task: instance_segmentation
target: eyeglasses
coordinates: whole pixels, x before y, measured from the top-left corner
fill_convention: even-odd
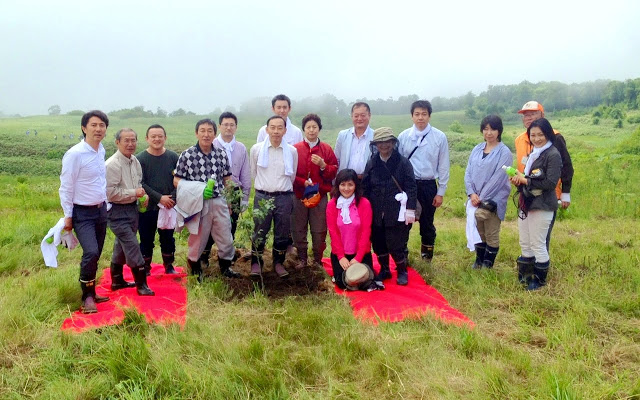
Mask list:
[[[236,124],[232,123],[224,123],[226,124],[221,124],[222,127],[227,128],[232,128],[236,127]]]

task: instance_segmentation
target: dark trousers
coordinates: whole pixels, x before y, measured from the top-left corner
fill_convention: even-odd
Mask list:
[[[156,230],[158,233],[160,241],[161,254],[175,254],[175,248],[174,229],[157,229],[157,221],[159,212],[159,208],[154,210],[148,210],[144,213],[139,213],[139,225],[138,230],[140,237],[140,250],[144,258],[151,258],[153,254]]]
[[[555,221],[557,214],[557,210],[553,212],[553,217],[549,226],[547,235],[546,240],[546,245],[547,251],[549,254],[550,245],[551,233],[554,226]]]
[[[117,264],[126,264],[132,268],[144,265],[144,260],[141,253],[137,235],[139,214],[136,202],[123,205],[114,203],[108,213],[108,224],[115,236],[113,252],[111,262]]]
[[[83,249],[83,253],[80,265],[80,280],[86,282],[96,279],[98,261],[102,252],[106,234],[107,222],[107,210],[106,203],[102,203],[101,207],[94,206],[90,207],[78,205],[74,205],[72,217],[72,225],[78,240]]]
[[[258,221],[254,216],[254,232],[252,236],[252,264],[257,262],[264,249],[267,236],[273,221],[274,233],[274,237],[273,246],[274,254],[278,253],[278,260],[274,259],[274,264],[278,262],[284,262],[284,257],[287,248],[290,243],[291,227],[290,220],[293,207],[293,193],[272,195],[261,193],[256,191],[254,198],[254,210],[259,208],[259,201],[265,199],[273,199],[275,207],[271,211],[267,213],[262,221]]]
[[[344,280],[344,270],[340,264],[337,255],[331,253],[330,255],[332,268],[333,272],[334,280],[337,286],[341,289],[345,289],[346,287]],[[373,262],[372,255],[370,252],[365,254],[362,260],[362,263],[367,265],[371,270],[373,267]],[[345,256],[349,261],[355,257],[355,254],[350,254],[352,255],[345,254]]]
[[[432,204],[434,199],[437,194],[437,186],[435,180],[417,180],[417,199],[422,208],[419,220],[421,240],[421,243],[425,245],[434,245],[436,237],[436,229],[434,225],[434,216],[436,209]]]
[[[372,225],[371,240],[374,252],[379,256],[390,254],[396,263],[401,262],[406,260],[406,251],[411,225],[405,225],[404,223],[400,223],[391,227]]]

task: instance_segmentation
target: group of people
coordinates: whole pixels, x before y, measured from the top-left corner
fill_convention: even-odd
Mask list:
[[[261,276],[264,264],[262,258],[268,232],[273,229],[273,269],[280,278],[289,274],[283,263],[287,252],[297,249],[296,270],[321,262],[326,246],[327,230],[331,239],[331,262],[337,287],[348,287],[342,274],[355,264],[367,266],[373,275],[372,247],[381,265],[375,281],[391,279],[390,256],[396,264],[398,285],[407,285],[408,241],[411,224],[420,221],[421,258],[433,259],[436,230],[433,223],[435,210],[442,205],[449,178],[449,152],[446,134],[430,125],[432,106],[426,99],[414,102],[410,108],[413,125],[396,136],[390,127],[370,128],[371,109],[364,101],[353,104],[351,111],[353,127],[339,132],[335,148],[320,140],[322,121],[316,113],[304,116],[301,130],[290,121],[291,100],[283,94],[272,98],[273,116],[268,119],[250,150],[235,138],[239,119],[230,112],[221,113],[217,124],[210,119],[202,119],[194,126],[197,143],[179,154],[165,148],[167,133],[161,125],[151,125],[144,134],[149,147],[135,155],[138,137],[133,129],[120,129],[115,136],[116,152],[106,162],[103,141],[110,121],[104,113],[96,110],[86,113],[80,121],[84,139],[67,151],[62,162],[60,197],[65,216],[65,230],[74,229],[83,250],[80,275],[83,313],[97,313],[96,304],[109,299],[95,294],[95,277],[108,225],[115,235],[111,264],[111,291],[135,286],[139,296],[155,295],[147,283],[157,231],[165,273],[174,274],[175,248],[174,229],[189,229],[187,263],[192,274],[202,281],[213,243],[217,246],[220,274],[233,279],[241,275],[232,269],[235,253],[234,238],[239,216],[248,206],[252,182],[255,190],[253,208],[262,210],[254,215],[250,276]],[[527,130],[524,148],[523,169],[510,180],[523,195],[520,223],[522,255],[518,260],[522,282],[544,284],[548,262],[548,252],[538,243],[543,230],[552,226],[556,202],[551,202],[547,187],[561,179],[568,197],[570,179],[554,170],[564,165],[539,137],[558,143],[558,135],[546,136],[548,131],[540,105],[540,121]],[[473,267],[492,266],[499,247],[499,230],[510,188],[501,165],[511,165],[511,152],[500,141],[502,122],[497,115],[484,118],[481,127],[485,140],[472,151],[464,182],[473,207],[481,241],[476,244],[477,260]],[[125,262],[131,268],[135,282],[127,282],[122,275]],[[308,232],[311,237],[312,259],[309,259]],[[483,206],[486,202],[496,205],[493,211]]]
[[[482,120],[479,128],[485,140],[473,149],[469,158],[464,178],[466,193],[469,199],[467,206],[468,217],[474,224],[467,231],[467,241],[475,247],[476,259],[471,268],[492,268],[499,249],[500,225],[505,216],[507,204],[512,184],[517,187],[519,241],[521,253],[517,260],[519,282],[526,286],[526,290],[536,290],[545,285],[550,264],[549,242],[558,207],[568,208],[570,204],[570,193],[574,170],[564,137],[554,129],[544,115],[543,105],[534,100],[524,104],[520,112],[526,131],[515,138],[517,170],[509,175],[506,172],[513,162],[511,151],[501,141],[503,130],[502,120],[497,115],[489,115]],[[477,232],[478,239],[473,235]]]

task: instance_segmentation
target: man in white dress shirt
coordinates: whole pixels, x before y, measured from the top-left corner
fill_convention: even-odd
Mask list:
[[[84,138],[66,152],[62,160],[59,195],[65,219],[64,229],[68,231],[73,229],[83,249],[83,253],[80,265],[80,275],[79,279],[82,290],[82,301],[81,312],[86,313],[97,313],[96,303],[106,302],[110,298],[96,295],[95,284],[98,263],[103,247],[106,234],[107,223],[105,150],[101,142],[105,137],[109,122],[107,115],[100,111],[94,110],[82,115],[81,126]]]
[[[432,107],[429,101],[419,100],[412,103],[411,112],[413,126],[402,132],[398,138],[400,154],[408,158],[413,167],[418,190],[417,198],[422,209],[419,220],[420,224],[421,246],[421,257],[429,261],[433,258],[436,230],[433,222],[436,208],[442,205],[449,178],[449,167],[450,169],[448,142],[444,133],[430,125],[430,116],[432,112]]]
[[[339,132],[335,147],[334,152],[338,160],[338,171],[345,169],[353,169],[361,180],[366,165],[371,155],[371,148],[370,143],[373,138],[373,130],[369,125],[371,114],[370,108],[368,104],[364,102],[357,102],[352,106],[351,113],[353,127],[343,130]]]
[[[298,127],[291,123],[291,121],[288,116],[291,110],[291,101],[289,97],[283,94],[279,94],[274,97],[271,102],[272,104],[272,110],[274,114],[283,118],[286,122],[286,132],[283,138],[284,142],[290,145],[293,145],[303,140],[302,132]],[[263,125],[259,130],[257,138],[257,142],[260,143],[268,137],[267,129],[267,125]]]

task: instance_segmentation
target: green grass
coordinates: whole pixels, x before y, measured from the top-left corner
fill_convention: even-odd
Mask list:
[[[367,399],[372,398],[395,399],[493,399],[498,398],[605,399],[640,398],[640,264],[638,154],[621,154],[617,145],[631,139],[631,126],[615,131],[602,120],[597,130],[584,126],[582,117],[564,118],[556,124],[565,135],[574,160],[576,172],[570,209],[556,221],[551,248],[552,267],[548,286],[537,293],[525,293],[516,282],[514,259],[520,254],[514,206],[510,202],[501,235],[501,247],[494,270],[471,271],[472,254],[465,248],[463,166],[455,164],[443,207],[436,214],[438,237],[434,262],[429,265],[415,258],[420,244],[415,227],[410,240],[412,265],[452,303],[476,323],[474,330],[442,324],[431,317],[375,326],[354,320],[347,300],[331,293],[271,300],[258,293],[245,299],[232,299],[223,281],[212,281],[199,286],[190,284],[186,327],[149,325],[133,310],[128,311],[124,323],[77,335],[59,331],[62,321],[79,306],[78,267],[81,250],[59,252],[59,269],[45,269],[39,250],[40,239],[61,215],[57,194],[59,178],[47,169],[61,162],[52,155],[68,146],[47,139],[48,129],[76,125],[78,117],[0,119],[0,166],[23,160],[25,171],[0,176],[0,398],[113,399]],[[434,114],[433,125],[443,128],[458,119],[465,133],[450,135],[465,165],[469,150],[461,148],[481,140],[476,124],[453,112]],[[192,143],[193,119],[165,119],[171,145],[177,150]],[[371,125],[389,125],[398,130],[409,125],[409,116],[375,116]],[[242,140],[250,145],[262,120],[241,120]],[[113,121],[110,134],[125,123],[142,133],[152,120]],[[328,120],[323,133],[331,144],[338,130],[349,125]],[[109,265],[113,236],[109,232],[99,268]],[[177,239],[177,259],[182,265],[187,254],[184,234]],[[505,143],[510,144],[522,129],[514,123],[505,128]],[[7,154],[5,143],[34,153]],[[39,130],[38,139],[24,137],[25,126]]]

